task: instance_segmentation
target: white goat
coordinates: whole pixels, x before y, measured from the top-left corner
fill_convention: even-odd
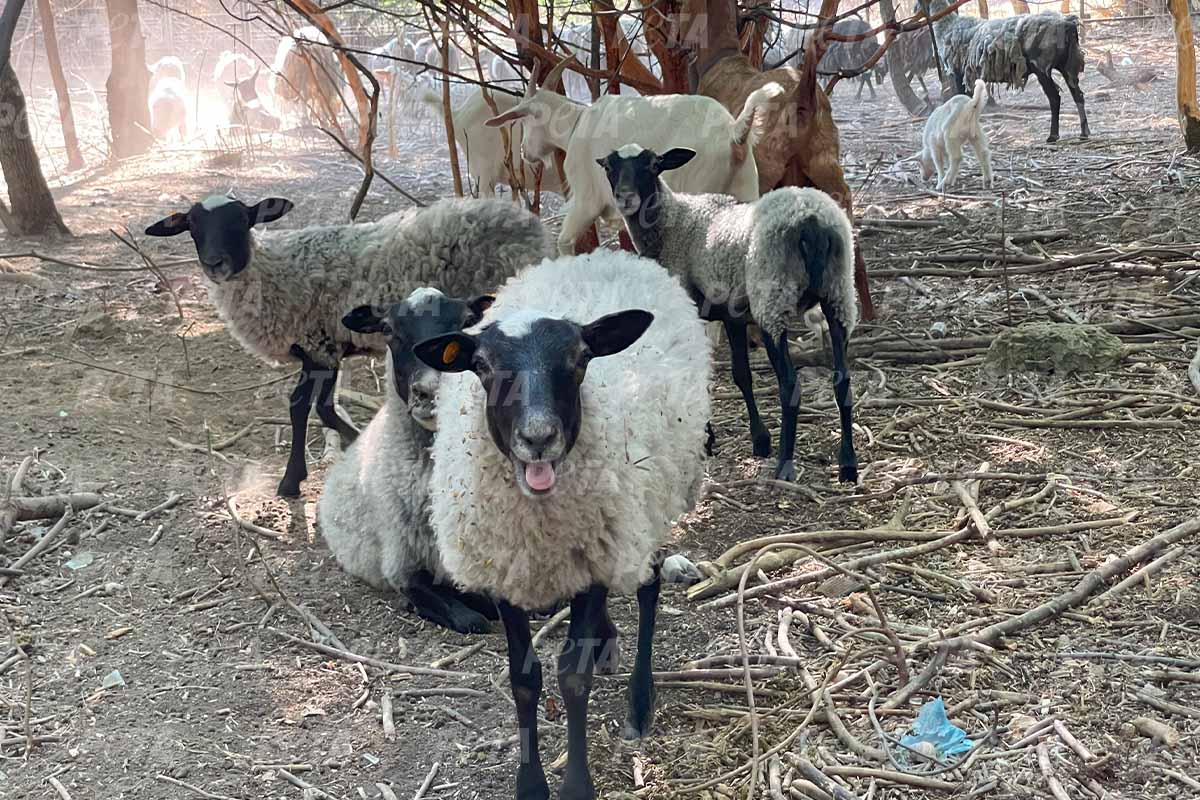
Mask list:
[[[495,197],[495,184],[508,185],[509,177],[501,132],[487,126],[487,121],[495,114],[478,88],[461,107],[452,109],[455,137],[460,149],[460,158],[465,159],[470,177],[477,186],[481,197]],[[535,182],[534,168],[524,163],[521,158],[519,146],[523,131],[523,123],[517,122],[510,133],[510,156],[512,167],[523,187],[532,192]],[[562,190],[556,169],[551,165],[543,169],[541,190],[562,194]],[[500,114],[511,110],[521,101],[502,92],[492,92],[492,98]],[[431,108],[436,118],[441,120],[443,112],[442,98],[438,93],[426,90],[422,96],[423,102]]]
[[[524,119],[522,150],[526,159],[548,165],[555,150],[565,151],[564,172],[572,194],[558,241],[559,254],[573,254],[576,239],[600,216],[617,225],[622,221],[603,169],[596,160],[635,140],[649,148],[688,147],[699,154],[671,178],[671,188],[679,192],[728,194],[741,201],[753,201],[759,197],[758,172],[752,153],[756,110],[783,90],[774,82],[750,94],[736,120],[719,102],[708,97],[685,95],[642,97],[605,96],[588,107],[549,90],[538,88],[536,68],[522,100],[514,108],[486,122],[490,127]],[[545,79],[545,85],[554,86],[572,59],[559,62]]]
[[[164,141],[171,131],[177,131],[181,145],[187,138],[187,117],[186,90],[184,82],[180,79],[173,77],[163,77],[154,82],[154,87],[148,99],[148,103],[151,117],[151,132],[157,140]]]
[[[989,188],[993,187],[988,141],[980,121],[983,104],[987,100],[984,80],[976,80],[973,96],[957,95],[939,106],[929,117],[923,130],[923,148],[918,157],[924,178],[928,179],[936,172],[938,179],[936,189],[943,190],[953,186],[957,178],[965,144],[970,144],[980,163],[984,184]]]

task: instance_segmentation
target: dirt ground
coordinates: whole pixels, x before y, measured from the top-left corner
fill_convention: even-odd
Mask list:
[[[745,645],[751,654],[796,651],[805,667],[754,676],[755,731],[741,674],[663,676],[654,735],[636,750],[619,741],[624,681],[601,677],[593,697],[592,765],[603,797],[740,797],[757,748],[762,766],[803,798],[797,756],[814,762],[859,797],[1051,797],[1055,785],[1071,797],[1200,796],[1200,561],[1191,542],[1167,548],[1160,572],[1112,597],[1080,604],[1005,637],[937,656],[938,640],[984,629],[1069,592],[1091,571],[1197,514],[1200,401],[1185,374],[1200,337],[1199,161],[1182,155],[1174,116],[1171,38],[1152,31],[1136,53],[1094,28],[1084,82],[1094,139],[1080,143],[1074,110],[1064,103],[1062,143],[1045,145],[1049,116],[1039,90],[999,95],[1000,108],[986,117],[997,173],[996,191],[984,189],[971,159],[953,195],[931,193],[910,160],[921,130],[885,87],[879,100],[855,102],[850,85],[834,92],[848,177],[854,189],[880,319],[857,330],[854,379],[861,486],[834,482],[837,429],[828,369],[806,366],[796,486],[765,483],[771,465],[751,456],[743,406],[720,358],[714,422],[719,452],[709,465],[710,493],[678,530],[676,548],[721,575],[720,555],[748,539],[791,533],[839,565],[966,529],[971,535],[895,560],[847,567],[872,579],[871,597],[844,574],[813,580],[825,563],[797,549],[747,582],[795,580],[744,602]],[[464,637],[427,626],[395,601],[341,574],[313,526],[322,469],[315,469],[295,503],[272,497],[286,454],[285,412],[291,368],[265,368],[232,341],[208,303],[193,263],[163,268],[180,302],[109,231],[143,226],[214,189],[297,201],[281,228],[343,218],[359,173],[325,143],[279,139],[252,154],[186,147],[55,179],[61,209],[77,238],[51,242],[0,241],[0,254],[40,251],[77,266],[7,256],[17,268],[49,279],[50,290],[1,285],[0,474],[11,477],[26,456],[36,455],[20,494],[102,491],[112,508],[77,513],[58,542],[0,589],[0,797],[161,798],[418,797],[492,800],[512,796],[516,751],[502,636]],[[1121,364],[1094,374],[989,376],[980,366],[991,336],[1020,323],[1058,320],[1108,324],[1126,347]],[[665,591],[655,668],[678,672],[693,660],[739,652],[737,608],[724,588]],[[978,748],[970,762],[914,785],[894,784],[899,749],[881,735],[906,733],[921,703],[939,696]],[[449,194],[448,169],[436,129],[416,125],[380,170],[422,199]],[[387,662],[426,667],[445,658],[450,677],[415,676],[352,663],[297,644],[321,637],[316,620],[354,653]],[[551,765],[566,746],[552,665],[561,627],[540,644],[547,671],[542,756]],[[1112,89],[1091,66],[1107,48],[1162,72],[1147,89]],[[0,551],[0,565],[12,563],[50,529],[51,521],[20,523]],[[373,219],[408,202],[378,182],[361,216]],[[752,354],[768,425],[778,412],[766,357]],[[1131,732],[1134,718],[1157,718],[1175,731],[1164,744]],[[360,360],[352,369],[353,387],[375,393],[382,368]],[[237,530],[224,507],[228,495],[243,518],[276,533],[269,537]],[[157,260],[192,256],[184,240],[147,245]],[[621,597],[613,614],[623,633],[633,633],[637,609]],[[990,547],[963,510],[976,502],[994,536]],[[176,505],[141,522],[120,509],[146,511],[177,495]],[[813,720],[804,719],[819,692],[810,681],[833,688]],[[322,455],[323,434],[312,426],[309,463]],[[760,545],[751,545],[722,566],[746,565]],[[382,724],[383,696],[390,695],[395,734]],[[206,444],[243,434],[212,458]],[[813,364],[825,363],[818,345],[804,337]],[[962,495],[951,482],[920,476],[958,473]],[[34,97],[50,137],[50,106]],[[905,654],[899,675],[889,629]],[[1001,270],[1001,230],[1011,275]],[[912,692],[886,703],[911,678]]]

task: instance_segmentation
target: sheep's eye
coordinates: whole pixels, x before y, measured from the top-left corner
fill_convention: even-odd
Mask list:
[[[478,357],[473,360],[472,367],[476,374],[482,377],[490,375],[492,371],[490,365],[484,360]]]
[[[577,385],[581,385],[585,377],[589,359],[585,358],[581,358],[577,363],[574,370],[574,378]]]

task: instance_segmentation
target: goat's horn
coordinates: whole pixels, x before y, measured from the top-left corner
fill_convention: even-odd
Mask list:
[[[530,98],[537,91],[538,85],[538,79],[540,71],[540,60],[535,59],[525,91],[525,98]]]
[[[547,75],[542,85],[546,87],[553,88],[561,77],[567,67],[574,58],[573,54],[557,63]]]

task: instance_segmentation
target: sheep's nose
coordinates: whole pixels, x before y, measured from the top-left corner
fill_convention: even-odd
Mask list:
[[[411,389],[411,396],[414,403],[419,404],[430,405],[433,403],[435,395],[435,389],[422,383],[415,383]]]
[[[531,460],[540,460],[556,442],[559,436],[558,426],[545,423],[524,426],[516,433],[516,438],[520,446],[524,449]]]

